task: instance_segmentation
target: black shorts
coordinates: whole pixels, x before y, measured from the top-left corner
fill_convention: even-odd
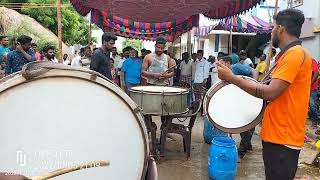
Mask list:
[[[295,176],[297,169],[300,150],[298,150],[292,149],[283,145],[275,144],[266,142],[262,142],[263,148],[263,157],[265,169],[265,172],[266,180],[293,180]]]

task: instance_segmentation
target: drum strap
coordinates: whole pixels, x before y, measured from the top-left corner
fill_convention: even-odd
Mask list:
[[[276,61],[274,65],[265,75],[261,81],[262,84],[268,84],[270,83],[272,79],[271,74],[274,70],[276,67],[278,63],[278,61]],[[303,50],[304,55],[303,60],[300,66],[300,69],[304,63],[304,62],[306,58],[306,53],[304,49]]]
[[[97,72],[85,68],[79,67],[73,67],[66,65],[54,63],[46,61],[41,61],[43,62],[31,62],[23,66],[22,71],[21,70],[22,75],[26,80],[30,80],[39,76],[40,76],[53,69],[66,70],[74,71],[83,72],[91,74],[91,80],[95,80],[98,76],[99,77],[110,82],[112,82],[110,80],[101,74]]]

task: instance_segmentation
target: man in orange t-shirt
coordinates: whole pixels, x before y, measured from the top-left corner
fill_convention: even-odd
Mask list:
[[[311,83],[312,67],[312,63],[310,55],[307,50],[303,49],[299,40],[302,25],[305,19],[301,11],[294,9],[288,9],[279,12],[274,18],[274,25],[272,33],[272,45],[276,48],[280,47],[281,51],[276,58],[276,64],[273,69],[271,83],[266,85],[251,82],[235,76],[228,68],[223,65],[218,63],[218,68],[219,78],[234,84],[250,94],[254,96],[265,100],[269,102],[264,113],[262,124],[261,135],[263,150],[263,156],[265,168],[266,180],[293,180],[296,172],[300,151],[304,144],[305,127],[308,110],[309,99]]]

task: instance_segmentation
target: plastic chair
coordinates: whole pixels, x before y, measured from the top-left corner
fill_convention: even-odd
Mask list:
[[[165,149],[165,145],[168,133],[180,134],[183,138],[184,153],[188,154],[187,155],[187,159],[191,158],[190,157],[191,145],[191,137],[192,129],[194,125],[197,115],[201,107],[201,100],[200,100],[193,102],[187,113],[179,115],[166,116],[164,121],[161,126],[160,148],[160,158],[164,158]],[[186,126],[182,124],[178,124],[172,123],[173,119],[177,119],[181,121],[180,119],[184,119],[183,122],[187,120],[188,119],[190,119],[189,124]]]

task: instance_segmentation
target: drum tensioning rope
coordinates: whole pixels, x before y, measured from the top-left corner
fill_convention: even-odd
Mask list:
[[[59,169],[55,171],[49,173],[45,175],[39,176],[31,177],[31,180],[45,180],[53,178],[64,174],[69,173],[80,170],[82,170],[90,168],[100,167],[109,166],[110,164],[110,162],[108,161],[90,161],[92,162],[87,162],[70,167]]]
[[[41,61],[43,62],[31,62],[23,66],[22,71],[21,69],[21,74],[26,80],[30,80],[39,76],[40,76],[53,69],[66,70],[82,72],[91,74],[91,78],[90,79],[94,81],[97,77],[99,77],[110,82],[113,82],[101,74],[97,72],[80,67],[72,67],[67,65],[59,64],[51,62],[45,61]]]

